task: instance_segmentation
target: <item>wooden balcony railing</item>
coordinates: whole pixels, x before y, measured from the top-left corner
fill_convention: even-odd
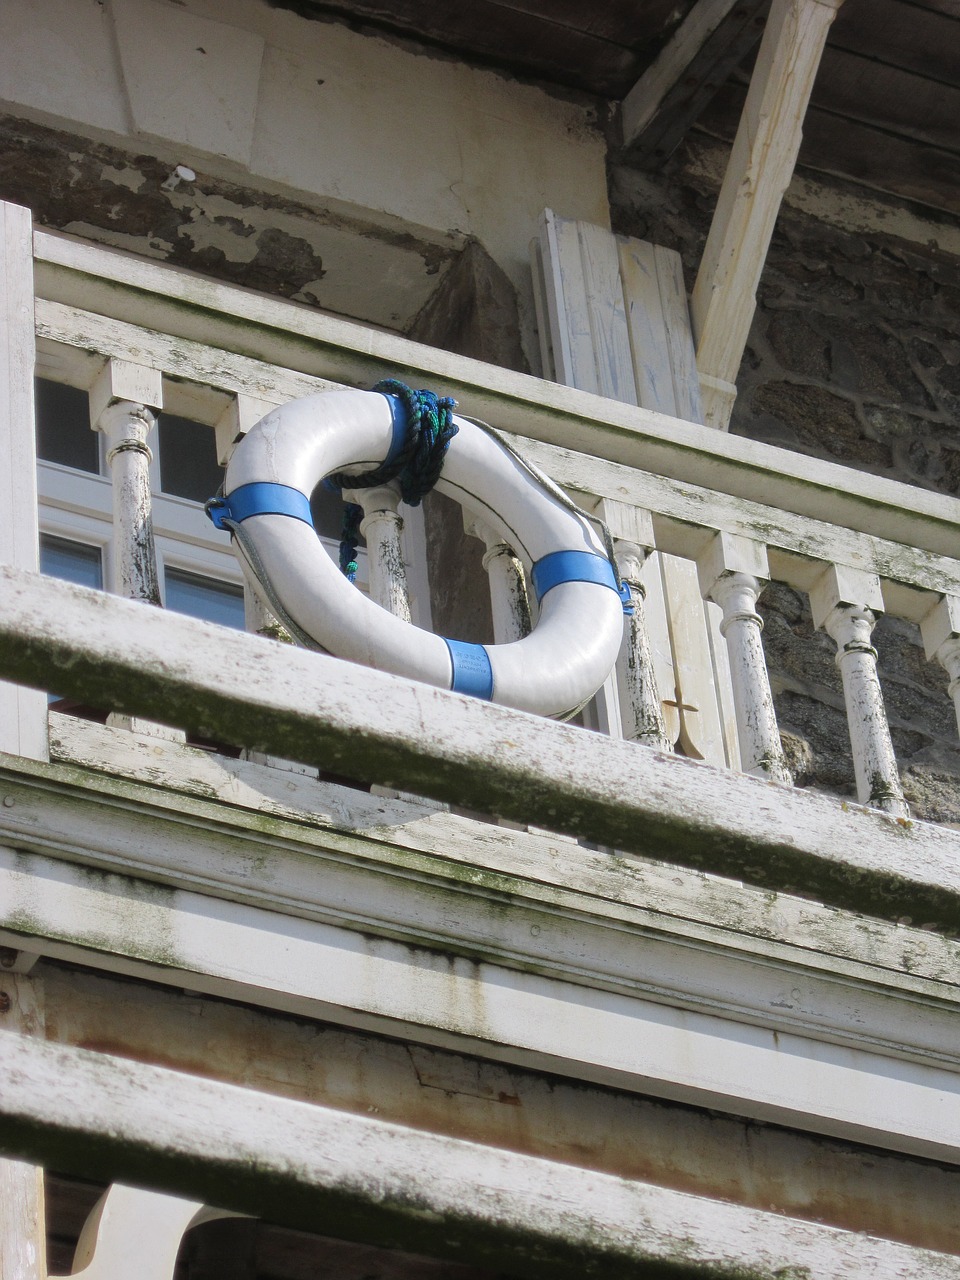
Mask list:
[[[899,817],[907,818],[870,636],[881,611],[920,624],[928,658],[945,666],[960,717],[960,561],[954,558],[960,502],[585,393],[489,366],[119,253],[41,232],[31,235],[25,213],[5,205],[9,382],[4,441],[9,498],[0,532],[0,560],[32,568],[38,527],[30,377],[34,371],[32,310],[41,364],[89,390],[93,426],[106,436],[113,495],[113,591],[135,600],[159,601],[151,515],[150,452],[154,416],[165,400],[188,396],[193,418],[215,432],[220,462],[268,407],[335,385],[369,385],[388,373],[457,396],[463,412],[489,419],[530,459],[605,518],[615,536],[623,574],[643,602],[645,560],[654,548],[695,564],[702,597],[720,609],[726,655],[700,678],[725,684],[737,736],[726,757],[745,772],[789,785],[763,651],[757,597],[771,577],[809,594],[814,623],[834,639],[842,679],[859,801]],[[668,751],[674,742],[663,713],[676,691],[661,688],[641,607],[628,622],[616,682],[603,693],[598,721],[610,734]],[[394,614],[411,617],[394,496],[378,489],[363,494],[371,595]],[[495,637],[499,642],[521,634],[527,608],[521,562],[490,530],[475,529],[486,545]],[[6,691],[23,727],[17,750],[39,755],[46,704],[34,695]]]

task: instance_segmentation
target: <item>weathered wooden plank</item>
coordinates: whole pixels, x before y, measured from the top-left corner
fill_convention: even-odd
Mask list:
[[[42,1164],[0,1157],[0,1279],[5,1280],[47,1280],[44,1175]],[[3,1002],[0,1025],[5,1032],[23,1037],[43,1035],[44,1010],[41,984],[28,977],[7,971],[0,974],[0,998]]]
[[[661,566],[675,676],[675,697],[680,726],[679,747],[684,754],[720,767],[738,768],[740,755],[730,747],[736,740],[735,724],[727,727],[718,695],[721,682],[714,670],[714,656],[709,626],[694,562],[673,556],[661,556]],[[729,670],[724,673],[729,682]]]
[[[0,1084],[5,1146],[30,1155],[56,1154],[58,1166],[69,1173],[115,1178],[203,1200],[228,1199],[229,1207],[293,1226],[443,1256],[474,1259],[536,1275],[635,1277],[641,1267],[653,1275],[707,1275],[737,1270],[763,1280],[806,1270],[826,1280],[957,1280],[958,1258],[542,1159],[253,1091],[87,1050],[32,1043],[11,1035],[5,1048],[6,1073]]]
[[[704,419],[687,294],[680,254],[661,246],[656,246],[654,252],[658,284],[674,391],[676,417],[701,424]]]
[[[0,561],[35,570],[38,566],[39,547],[38,534],[36,460],[34,433],[34,377],[35,365],[34,296],[31,216],[29,210],[0,201]],[[46,699],[44,693],[0,683],[0,749],[42,759],[46,752]]]
[[[774,0],[756,63],[691,300],[699,372],[731,384],[735,382],[755,307],[755,293],[784,191],[792,175],[802,135],[802,122],[829,27],[841,0]],[[703,398],[706,423],[725,431],[733,401],[711,393]]]
[[[54,678],[67,695],[182,726],[201,734],[512,819],[540,825],[626,851],[658,850],[657,857],[789,892],[798,890],[823,902],[896,919],[909,898],[915,918],[960,929],[960,869],[955,832],[918,823],[905,824],[865,810],[852,810],[804,792],[781,791],[755,779],[702,769],[697,764],[338,661],[4,566],[0,574],[0,673],[35,684]]]
[[[798,158],[799,166],[830,174],[841,174],[871,189],[918,202],[953,216],[960,202],[960,158],[955,151],[931,146],[852,119],[838,120],[838,116],[811,105],[804,120],[804,138]],[[711,106],[707,125],[711,132],[728,139],[733,136],[744,97],[743,86],[728,84],[719,93]]]
[[[761,502],[724,497],[696,485],[686,485],[643,471],[526,439],[508,437],[544,470],[569,489],[633,503],[653,514],[657,545],[675,554],[694,559],[713,529],[763,541],[773,555],[774,576],[806,591],[824,564],[839,563],[876,572],[883,581],[885,594],[891,596],[888,611],[918,621],[932,604],[926,592],[960,594],[960,563],[953,557],[929,555],[910,546],[814,520],[807,520]],[[896,584],[911,584],[917,591],[899,591]],[[908,608],[909,598],[916,595],[915,606]]]
[[[551,210],[546,210],[542,218],[541,239],[544,249],[543,259],[553,340],[555,371],[560,382],[597,394],[601,394],[591,326],[590,301],[582,256],[577,222],[557,217]]]
[[[907,0],[870,0],[866,3],[848,0],[839,11],[828,42],[828,50],[841,49],[913,72],[955,87],[960,87],[960,64],[956,52],[959,30],[956,23],[960,16],[960,0],[948,0],[938,8]]]
[[[932,146],[960,153],[960,84],[951,85],[908,70],[878,62],[869,56],[827,46],[810,102],[820,109]],[[960,28],[953,22],[954,64],[960,63],[955,51],[960,39]]]
[[[725,81],[760,38],[769,0],[748,0],[733,5],[729,0],[700,0],[652,64],[622,101],[623,140],[633,166],[658,168],[673,151]]]
[[[486,904],[490,937],[505,920],[503,955],[474,953],[472,936],[439,946],[432,937],[393,936],[388,924],[364,928],[348,914],[317,920],[219,899],[208,891],[175,890],[140,881],[125,870],[101,871],[0,847],[0,938],[17,937],[8,925],[26,917],[45,956],[322,1021],[377,1032],[535,1069],[545,1066],[557,1074],[851,1140],[920,1157],[956,1162],[960,1144],[955,1001],[936,1001],[920,1008],[891,982],[878,994],[803,976],[802,966],[789,972],[796,995],[784,1002],[784,973],[758,962],[739,972],[721,951],[713,969],[708,948],[698,956],[700,976],[685,957],[682,939],[660,956],[631,930],[564,927],[567,965],[547,964],[522,939],[561,931],[550,913]],[[699,976],[697,988],[684,995],[636,981],[652,960],[659,978],[672,959],[678,967],[676,988]],[[460,911],[471,935],[476,931],[480,895],[448,897],[447,911]],[[699,1001],[711,973],[716,991],[733,981],[740,1005]],[[411,877],[396,918],[418,898],[427,907],[434,894]],[[299,880],[316,886],[322,868],[302,858]],[[578,971],[576,955],[593,958],[590,972]],[[369,887],[383,899],[389,890],[370,876]],[[198,881],[208,867],[200,856],[194,860]],[[759,985],[752,1009],[748,998],[753,980]],[[798,1003],[791,1019],[781,1011]]]
[[[592,341],[593,357],[597,372],[597,390],[601,395],[632,404],[639,404],[631,354],[616,238],[607,229],[585,222],[577,222],[577,228]]]
[[[655,246],[640,239],[620,237],[618,241],[620,269],[626,306],[626,315],[637,389],[637,401],[644,407],[679,417],[683,416],[677,409],[670,358],[669,343],[659,286]]]
[[[688,953],[693,940],[711,947],[713,973],[724,945],[774,962],[767,970],[796,961],[800,947],[805,967],[853,981],[893,981],[897,990],[938,999],[950,998],[960,978],[960,945],[919,928],[851,916],[808,900],[768,894],[746,885],[654,862],[622,859],[532,831],[512,831],[454,814],[432,802],[391,799],[301,775],[292,777],[246,759],[236,760],[51,713],[51,753],[69,766],[86,769],[85,800],[61,808],[62,820],[76,837],[85,829],[82,858],[87,866],[98,863],[94,846],[107,844],[104,814],[118,815],[101,802],[134,797],[138,821],[146,808],[175,813],[201,829],[224,821],[224,804],[240,838],[269,824],[272,839],[308,843],[310,860],[323,860],[322,873],[312,883],[335,895],[335,874],[326,859],[367,859],[379,871],[381,856],[389,866],[392,896],[402,867],[414,875],[443,875],[450,864],[459,890],[479,891],[459,868],[480,869],[516,898],[541,902],[583,917],[586,895],[600,901],[593,908],[661,935],[677,936]],[[321,909],[291,862],[280,864],[276,844],[270,871],[262,871],[268,904],[277,882],[285,887],[284,910],[308,915]],[[140,841],[136,860],[130,841],[111,846],[132,873],[180,884],[170,837],[162,839],[163,865],[143,861],[149,843]],[[252,882],[233,846],[215,873],[233,900],[254,900]],[[841,1014],[846,1030],[864,1025],[862,1006],[855,1019]],[[41,765],[46,778],[58,779],[57,766]],[[642,965],[653,981],[649,945]],[[665,971],[680,972],[675,956],[669,957]],[[15,839],[8,811],[4,838]],[[372,895],[366,887],[359,890],[370,911]],[[751,997],[761,989],[755,976],[750,981]],[[810,1016],[812,1001],[804,1001],[803,1017]],[[692,988],[688,969],[683,979],[688,994]]]
[[[613,6],[604,5],[594,17],[592,10],[570,3],[558,6],[491,0],[478,0],[467,6],[455,0],[432,0],[428,7],[413,0],[358,0],[349,7],[355,19],[459,52],[460,57],[466,49],[481,59],[493,59],[501,65],[505,49],[509,49],[511,66],[520,72],[619,99],[637,76],[637,59],[632,47],[645,36],[654,43],[676,7],[667,0],[656,0],[654,14],[644,16],[639,33],[627,25],[622,0]]]

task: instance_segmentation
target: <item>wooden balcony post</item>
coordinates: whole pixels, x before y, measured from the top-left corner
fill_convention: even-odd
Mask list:
[[[115,594],[157,605],[161,602],[153,533],[150,470],[152,455],[149,438],[156,424],[155,411],[162,407],[162,381],[160,371],[110,358],[90,391],[91,426],[107,437],[107,459],[111,469],[113,489],[113,522],[114,538],[111,588]]]
[[[735,382],[753,317],[756,292],[783,194],[792,176],[802,137],[802,124],[827,35],[841,0],[773,0],[691,300],[691,309],[706,424],[726,431],[736,394]]]
[[[0,1280],[47,1280],[43,1169],[37,1164],[0,1157]],[[12,1035],[43,1035],[44,1013],[41,983],[26,974],[34,958],[18,952],[13,954],[11,968],[0,971],[0,1029]]]
[[[719,605],[723,612],[720,628],[728,649],[742,767],[744,771],[779,782],[792,783],[781,743],[761,637],[763,620],[756,610],[756,601],[769,576],[766,548],[753,540],[718,532],[698,560],[700,584],[704,595]]]
[[[36,360],[34,304],[32,220],[29,209],[0,201],[0,561],[23,569],[38,570],[39,548],[35,430],[34,379]],[[0,681],[0,751],[38,759],[47,758],[47,701],[44,692]]]
[[[937,660],[946,671],[951,679],[947,690],[954,701],[959,729],[960,725],[960,597],[944,596],[922,620],[920,626],[927,660]]]
[[[482,559],[482,564],[488,576],[495,644],[513,643],[530,633],[531,627],[531,612],[523,568],[514,551],[503,539],[481,520],[474,519],[464,512],[464,531],[483,542],[486,549]]]
[[[399,513],[399,491],[392,483],[383,486],[344,492],[345,501],[358,503],[365,512],[360,527],[367,544],[369,594],[374,601],[393,615],[406,622],[411,621],[409,592],[401,538],[403,521]]]
[[[649,513],[633,506],[604,498],[597,509],[614,536],[616,554],[621,577],[630,587],[632,598],[632,613],[624,614],[624,637],[617,663],[617,686],[620,696],[620,715],[624,738],[671,753],[673,745],[666,728],[661,695],[656,677],[644,606],[646,589],[643,579],[643,567],[654,546],[653,522]]]
[[[158,606],[162,604],[153,529],[150,466],[153,456],[149,441],[156,425],[156,413],[162,406],[162,376],[159,370],[117,359],[109,359],[89,392],[91,426],[107,438],[107,462],[111,469],[113,530],[110,590],[120,596]],[[108,716],[108,725],[155,737],[181,741],[185,738],[179,729],[115,712]]]
[[[879,578],[874,574],[841,566],[829,566],[809,592],[814,625],[827,631],[837,645],[837,664],[841,673],[852,748],[858,798],[860,802],[901,817],[909,817],[909,811],[903,796],[877,672],[877,652],[870,642],[877,615],[884,610]]]

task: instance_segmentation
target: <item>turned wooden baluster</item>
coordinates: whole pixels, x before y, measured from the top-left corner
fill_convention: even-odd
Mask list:
[[[742,770],[778,782],[793,783],[782,747],[761,637],[764,621],[755,608],[758,596],[769,578],[766,548],[753,540],[725,533],[716,533],[698,559],[698,571],[703,595],[719,605],[724,615],[719,628],[727,644]]]
[[[954,701],[958,723],[960,728],[960,597],[944,596],[928,613],[920,623],[922,637],[927,658],[938,661],[950,677],[948,692]]]
[[[871,573],[842,566],[829,566],[809,592],[814,625],[827,631],[837,645],[837,664],[841,672],[853,757],[858,799],[862,803],[901,817],[909,817],[909,811],[903,796],[877,672],[877,652],[870,642],[877,615],[884,609],[878,576]]]
[[[153,456],[149,441],[156,424],[155,412],[162,406],[162,379],[159,371],[127,362],[110,359],[90,391],[91,426],[107,438],[107,460],[111,470],[113,502],[113,551],[110,587],[115,594],[157,605],[161,603],[153,534],[150,465]]]
[[[376,603],[403,621],[411,622],[411,610],[406,570],[401,537],[404,523],[398,511],[400,499],[398,488],[392,484],[344,492],[344,500],[359,504],[365,513],[359,528],[366,541],[368,570],[368,588],[370,596]]]
[[[156,424],[156,412],[162,407],[162,376],[158,370],[116,359],[109,359],[89,392],[91,427],[105,435],[112,482],[113,532],[110,591],[123,597],[161,606],[161,598],[153,530],[150,467],[153,456],[149,441]],[[183,741],[183,732],[140,718],[111,712],[107,724],[147,735]]]
[[[481,561],[488,577],[495,644],[513,643],[528,635],[531,629],[531,613],[523,568],[514,551],[503,539],[482,520],[476,519],[464,512],[464,528],[466,533],[482,541],[486,549]]]
[[[655,674],[652,653],[644,610],[646,590],[642,577],[644,564],[654,548],[653,522],[649,512],[611,499],[602,499],[597,510],[614,537],[615,551],[621,578],[629,585],[632,597],[631,612],[624,615],[624,635],[616,670],[622,737],[671,753],[674,746],[665,727],[662,701]]]
[[[44,1176],[42,1167],[34,1163],[0,1156],[0,1279],[5,1280],[47,1280]],[[0,997],[5,1011],[2,1021],[5,1037],[26,1036],[44,1037],[45,1014],[42,982],[27,975],[38,956],[23,952],[10,952],[0,972]]]

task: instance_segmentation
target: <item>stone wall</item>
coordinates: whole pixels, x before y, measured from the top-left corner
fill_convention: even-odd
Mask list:
[[[853,231],[785,206],[780,216],[758,294],[758,306],[738,380],[739,392],[730,429],[734,433],[960,497],[960,260],[933,247],[908,242],[881,231]],[[763,596],[764,638],[782,732],[799,784],[852,796],[853,780],[840,682],[829,638],[813,630],[807,598],[782,584],[771,584]],[[885,617],[874,632],[885,699],[906,793],[916,817],[960,824],[960,745],[945,672],[925,660],[917,627]],[[662,174],[646,175],[614,166],[610,175],[614,228],[679,250],[692,284],[716,199],[716,187],[705,175],[694,145],[678,153]]]

